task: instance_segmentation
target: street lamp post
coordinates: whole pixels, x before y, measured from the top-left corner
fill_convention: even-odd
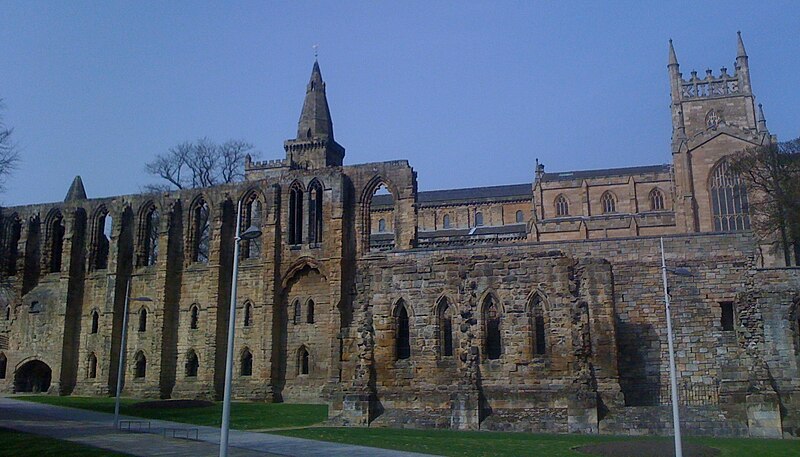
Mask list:
[[[123,314],[123,318],[120,348],[118,358],[119,359],[118,366],[114,418],[114,425],[115,429],[119,428],[119,423],[120,401],[123,375],[124,363],[126,351],[128,318],[130,297],[130,287],[131,281],[129,277],[126,285],[126,289]],[[133,301],[152,302],[153,300],[148,297],[138,297],[133,299]]]
[[[254,226],[249,227],[245,232],[241,233],[241,220],[242,202],[240,201],[238,205],[234,244],[233,268],[228,331],[225,381],[223,405],[219,457],[227,457],[228,453],[228,444],[230,423],[231,389],[233,370],[233,352],[235,325],[236,306],[239,254],[239,242],[242,240],[251,240],[257,238],[262,235],[261,230]]]
[[[677,380],[673,341],[673,334],[671,322],[670,302],[670,298],[668,290],[667,275],[667,271],[682,276],[692,276],[688,270],[682,268],[674,269],[667,269],[665,259],[663,237],[661,237],[660,242],[662,261],[662,275],[666,316],[668,340],[671,398],[673,418],[675,453],[675,457],[682,457],[682,448],[678,399],[677,384]]]

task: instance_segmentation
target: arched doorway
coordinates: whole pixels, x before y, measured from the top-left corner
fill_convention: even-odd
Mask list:
[[[50,387],[52,372],[50,367],[42,361],[36,360],[32,360],[25,363],[16,370],[14,382],[15,392],[33,392],[31,393],[47,392]]]

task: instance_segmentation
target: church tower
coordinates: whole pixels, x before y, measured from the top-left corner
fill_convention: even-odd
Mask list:
[[[326,96],[326,86],[323,80],[318,62],[315,60],[307,89],[304,102],[298,125],[297,138],[283,142],[286,153],[286,161],[290,168],[312,169],[342,165],[345,149],[334,140],[333,125]]]
[[[670,85],[672,124],[672,148],[675,182],[675,197],[676,223],[682,232],[705,232],[738,230],[750,228],[735,224],[731,227],[715,224],[714,218],[719,216],[720,202],[715,200],[710,188],[712,175],[718,170],[725,157],[744,149],[771,141],[760,106],[756,107],[751,84],[748,58],[740,32],[737,38],[737,53],[733,73],[729,75],[727,67],[721,67],[719,75],[714,75],[712,69],[707,69],[704,76],[698,76],[697,71],[692,71],[689,79],[684,79],[679,67],[677,56],[671,39],[669,43],[668,66]]]

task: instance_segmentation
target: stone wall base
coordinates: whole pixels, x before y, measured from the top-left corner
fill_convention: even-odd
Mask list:
[[[782,422],[779,403],[777,394],[773,393],[765,393],[763,394],[751,394],[746,397],[747,420],[749,432],[749,436],[753,437],[774,438],[782,438]]]

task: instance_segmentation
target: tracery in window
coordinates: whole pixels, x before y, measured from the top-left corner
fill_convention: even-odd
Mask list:
[[[606,191],[601,197],[601,204],[603,213],[608,214],[616,212],[616,199],[613,193]]]
[[[556,198],[554,203],[555,207],[556,216],[560,217],[569,216],[569,203],[564,195],[558,195]]]
[[[649,198],[650,202],[650,209],[653,211],[658,211],[665,209],[664,199],[664,195],[659,189],[655,188],[650,192]]]
[[[728,161],[723,159],[716,167],[711,174],[710,187],[711,201],[713,222],[715,231],[741,231],[750,229],[750,223],[747,191],[744,183],[739,176],[731,172]]]

